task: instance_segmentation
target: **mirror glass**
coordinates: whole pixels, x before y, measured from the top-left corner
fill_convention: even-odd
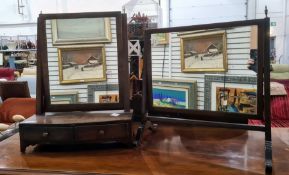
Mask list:
[[[110,18],[84,18],[62,19],[52,19],[46,20],[46,33],[47,47],[49,90],[51,104],[71,104],[94,103],[119,103],[118,61],[116,24],[116,20],[115,16]]]
[[[223,28],[165,33],[155,33],[151,35],[151,46],[152,88],[152,99],[153,107],[217,111],[253,114],[257,114],[257,52],[258,30],[257,26],[243,26],[241,27]]]

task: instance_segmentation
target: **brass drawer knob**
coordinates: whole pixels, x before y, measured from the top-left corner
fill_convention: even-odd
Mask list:
[[[104,130],[99,130],[99,134],[103,135],[104,134]]]
[[[44,137],[47,137],[48,136],[48,132],[46,132],[42,133],[43,138]]]

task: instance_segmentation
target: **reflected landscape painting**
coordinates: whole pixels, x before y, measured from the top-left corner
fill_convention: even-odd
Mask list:
[[[181,36],[181,43],[182,71],[186,72],[203,71],[226,71],[227,67],[226,66],[226,49],[225,32],[219,32],[217,33],[207,33],[209,34],[204,33],[197,35],[185,35]]]
[[[184,109],[188,108],[188,91],[189,91],[188,87],[184,86],[169,86],[157,85],[153,85],[153,106],[156,107],[160,107],[177,108]]]
[[[59,63],[60,83],[70,83],[85,82],[98,81],[102,81],[106,79],[105,68],[104,47],[87,47],[85,48],[59,48]]]

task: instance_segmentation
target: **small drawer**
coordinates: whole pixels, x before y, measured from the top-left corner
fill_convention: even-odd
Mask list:
[[[48,141],[48,137],[45,133],[49,132],[48,131],[46,127],[36,126],[23,126],[25,127],[20,127],[20,134],[21,140],[33,142],[46,141]]]
[[[74,137],[73,136],[73,128],[71,127],[49,127],[48,129],[48,133],[49,141],[53,142],[54,143],[66,143],[73,142]]]
[[[129,135],[129,125],[125,123],[121,123],[123,124],[114,124],[100,125],[80,126],[76,127],[75,130],[75,136],[77,141],[116,141],[120,139],[127,138]]]
[[[62,143],[73,142],[73,128],[69,127],[53,127],[30,126],[20,127],[21,133],[21,139],[25,141],[35,142],[56,143]]]

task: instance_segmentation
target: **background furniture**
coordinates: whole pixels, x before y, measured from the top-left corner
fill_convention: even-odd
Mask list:
[[[7,68],[0,68],[0,79],[13,80],[15,79],[14,70],[15,69]]]
[[[270,78],[273,80],[289,80],[289,65],[287,64],[272,64],[272,71],[270,73]]]
[[[289,65],[285,64],[272,64],[272,70],[270,73],[271,82],[277,82],[283,85],[287,93],[287,95],[282,95],[272,96],[271,94],[271,120],[280,120],[289,121]]]
[[[36,113],[36,99],[34,98],[10,98],[6,100],[5,100],[0,107],[0,122],[10,124],[16,122],[11,118],[15,115],[19,114],[25,117],[25,118],[29,118],[30,117]]]
[[[2,101],[4,101],[9,98],[15,97],[20,98],[30,98],[30,94],[27,81],[3,81],[5,82],[0,82],[0,87],[1,97]]]
[[[0,82],[0,90],[1,94],[0,95],[3,102],[2,103],[0,107],[0,122],[5,123],[15,123],[12,119],[13,116],[17,114],[23,115],[26,119],[36,113],[36,99],[34,98],[30,98],[30,95],[27,81],[7,81],[3,82]]]
[[[30,95],[32,98],[36,98],[36,66],[34,67],[24,68],[22,74],[17,79],[17,81],[27,81],[29,90],[30,91]]]

